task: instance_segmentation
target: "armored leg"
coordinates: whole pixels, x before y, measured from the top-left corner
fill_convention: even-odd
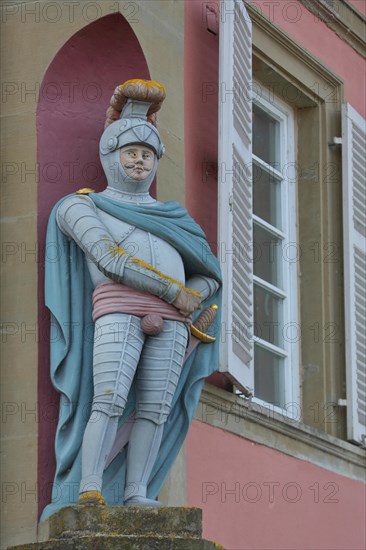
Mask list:
[[[80,485],[80,493],[95,491],[101,494],[103,469],[114,442],[117,429],[118,417],[122,415],[144,343],[145,337],[140,328],[140,317],[124,314],[109,314],[98,319],[95,324],[95,338],[93,356],[93,367],[94,393],[91,416],[85,430],[82,447],[82,477]]]
[[[136,421],[131,433],[128,447],[125,498],[125,505],[143,505],[156,506],[160,504],[155,501],[146,498],[147,485],[160,447],[164,424],[169,414],[173,398],[182,368],[188,337],[188,331],[184,323],[173,321],[164,321],[163,331],[157,336],[148,337],[143,348],[137,374],[137,390]]]

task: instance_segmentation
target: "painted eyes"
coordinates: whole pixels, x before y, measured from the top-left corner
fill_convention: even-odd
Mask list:
[[[126,152],[130,158],[135,159],[138,157],[138,153],[133,151]],[[150,154],[148,153],[143,153],[142,156],[143,159],[146,160],[150,160],[152,158]]]

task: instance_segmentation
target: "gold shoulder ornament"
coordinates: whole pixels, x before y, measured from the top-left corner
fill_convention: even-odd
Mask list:
[[[91,188],[82,188],[78,190],[77,189],[76,194],[86,195],[95,192],[95,190]]]

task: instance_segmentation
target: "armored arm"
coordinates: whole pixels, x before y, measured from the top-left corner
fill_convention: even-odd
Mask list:
[[[100,218],[94,203],[87,195],[76,195],[67,198],[62,202],[57,211],[57,222],[62,232],[73,239],[83,251],[88,259],[93,262],[104,275],[114,281],[154,295],[169,303],[173,303],[180,291],[179,285],[163,275],[153,270],[138,260],[132,257],[117,244]]]
[[[211,278],[201,275],[195,275],[190,277],[186,283],[186,287],[196,291],[200,294],[203,300],[209,298],[215,294],[219,288],[219,283],[215,280]]]

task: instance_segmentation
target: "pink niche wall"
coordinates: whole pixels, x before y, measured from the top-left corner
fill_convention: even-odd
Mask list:
[[[104,127],[105,113],[115,86],[131,78],[150,78],[148,67],[142,50],[136,36],[121,14],[112,14],[102,18],[85,27],[68,40],[54,58],[46,72],[41,86],[37,114],[37,125],[39,178],[38,199],[38,239],[40,250],[44,250],[46,227],[50,211],[59,198],[85,186],[100,191],[105,187],[106,181],[99,161],[98,144]],[[39,353],[39,375],[38,391],[40,412],[38,459],[39,507],[40,512],[49,501],[55,468],[54,437],[58,415],[58,396],[52,387],[49,374],[49,314],[44,305],[44,263],[39,266],[39,282],[38,293],[40,334]]]
[[[187,459],[187,505],[203,508],[203,533],[205,538],[213,540],[231,550],[303,550],[307,549],[322,550],[364,550],[366,541],[364,523],[366,515],[366,496],[364,483],[344,477],[307,462],[286,455],[198,421],[194,421],[189,432],[186,445]]]

